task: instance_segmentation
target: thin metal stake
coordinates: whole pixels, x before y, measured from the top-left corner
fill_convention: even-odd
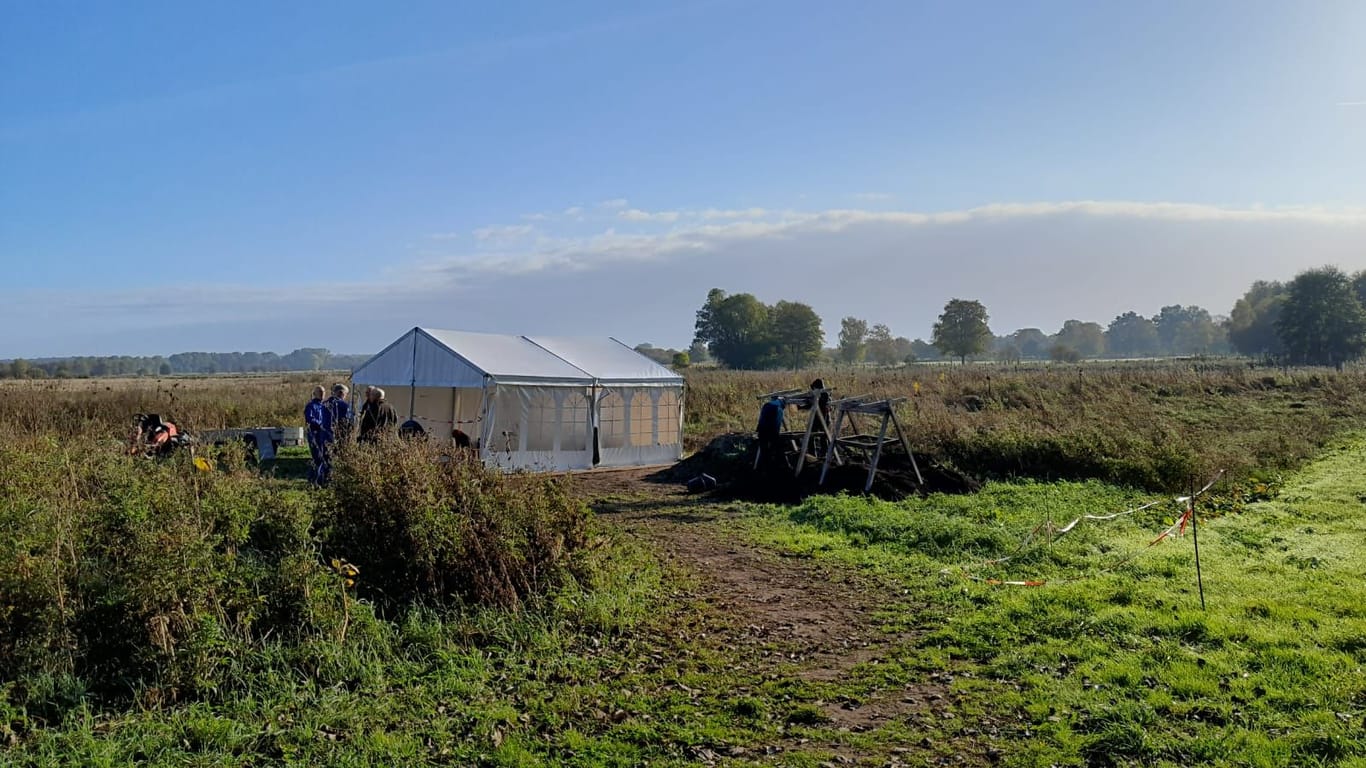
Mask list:
[[[1191,495],[1189,500],[1191,517],[1192,532],[1194,543],[1195,562],[1197,573],[1197,581],[1202,611],[1206,610],[1198,540],[1198,528],[1196,510],[1196,492],[1194,483],[1192,480],[1191,491]]]

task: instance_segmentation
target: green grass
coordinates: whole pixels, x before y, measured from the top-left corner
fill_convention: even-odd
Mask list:
[[[1052,518],[1060,527],[1079,515],[1117,511],[1151,497],[1097,483],[993,484],[976,496],[938,496],[895,503],[848,497],[813,499],[796,508],[750,507],[736,524],[760,543],[869,571],[924,605],[918,614],[885,617],[923,630],[914,650],[904,655],[913,670],[953,673],[957,717],[939,731],[941,740],[990,744],[1004,751],[1008,765],[1171,765],[1307,766],[1360,765],[1366,758],[1366,473],[1366,444],[1337,447],[1291,480],[1275,500],[1244,505],[1202,521],[1199,534],[1208,611],[1200,610],[1191,535],[1147,545],[1181,510],[1175,502],[1109,522],[1088,522],[1051,544],[1042,534],[1005,564],[982,563],[1011,553],[1032,529]],[[994,586],[964,577],[1045,581],[1042,587]]]
[[[1014,765],[1222,765],[1366,766],[1366,442],[1320,450],[1333,433],[1362,427],[1360,374],[1114,369],[1005,372],[979,367],[826,375],[848,389],[898,395],[924,384],[907,422],[923,446],[990,476],[1097,477],[1151,487],[1216,465],[1233,468],[1238,479],[1210,501],[1200,535],[1209,610],[1198,609],[1190,536],[1146,547],[1180,510],[1173,504],[1018,546],[1041,523],[1119,510],[1152,496],[1101,482],[997,482],[977,494],[888,502],[851,498],[813,499],[798,507],[708,506],[726,532],[862,574],[881,591],[880,630],[906,638],[841,681],[804,680],[780,644],[735,645],[729,617],[708,606],[687,574],[663,569],[651,552],[598,526],[577,579],[511,610],[453,605],[376,611],[362,594],[341,640],[336,576],[327,571],[314,516],[324,495],[302,488],[306,449],[285,451],[269,482],[247,471],[198,477],[184,460],[142,465],[115,458],[132,409],[173,411],[197,427],[296,421],[306,382],[249,383],[239,392],[185,385],[88,394],[17,388],[0,409],[0,575],[16,610],[59,628],[73,589],[144,606],[146,616],[203,619],[175,626],[186,640],[174,652],[145,647],[96,649],[134,652],[126,675],[93,689],[104,669],[47,663],[108,624],[97,600],[79,631],[24,645],[33,676],[0,680],[0,765],[690,765],[705,761],[817,766],[843,751],[915,764],[926,757]],[[809,380],[809,375],[707,373],[690,379],[689,438],[750,425],[754,392]],[[909,687],[947,687],[948,695],[864,732],[844,732],[824,718],[828,702],[869,702]],[[110,639],[146,644],[149,623],[124,613]],[[969,578],[1047,581],[1034,588],[996,586]],[[969,395],[985,397],[981,412],[960,407]],[[99,559],[69,556],[73,546],[103,553]]]
[[[276,644],[257,657],[231,659],[233,683],[184,705],[141,704],[101,708],[89,702],[77,705],[60,724],[38,722],[36,715],[18,709],[0,710],[0,744],[16,744],[0,754],[0,764],[110,766],[133,764],[215,766],[258,764],[365,766],[370,765],[593,766],[692,765],[712,757],[740,765],[778,746],[784,765],[819,766],[840,743],[857,743],[860,737],[838,731],[822,720],[819,705],[842,687],[802,682],[784,665],[775,666],[724,644],[725,618],[705,610],[685,575],[665,573],[647,551],[620,540],[599,550],[605,561],[592,582],[561,590],[522,614],[490,609],[459,615],[418,610],[391,624],[362,613],[345,645],[319,640],[299,646]],[[877,743],[908,743],[909,731],[895,728],[877,739]]]

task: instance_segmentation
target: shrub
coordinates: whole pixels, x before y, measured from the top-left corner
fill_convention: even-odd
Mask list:
[[[513,607],[559,583],[572,569],[572,556],[584,543],[589,514],[585,505],[571,496],[561,481],[541,475],[508,474],[488,469],[470,454],[444,455],[428,444],[394,440],[371,446],[345,447],[339,452],[322,521],[324,546],[329,557],[345,558],[360,568],[361,591],[390,606],[417,600],[444,602],[458,601]]]
[[[38,439],[14,441],[0,449],[0,464],[9,469],[0,485],[0,525],[8,532],[0,547],[0,679],[22,681],[10,695],[42,712],[59,686],[37,685],[35,681],[76,681],[76,686],[105,697],[129,695],[142,683],[158,685],[171,698],[221,684],[224,663],[268,634],[293,634],[318,629],[301,609],[324,575],[308,534],[312,518],[306,496],[260,480],[244,470],[203,472],[183,453],[163,462],[133,459],[97,442]]]

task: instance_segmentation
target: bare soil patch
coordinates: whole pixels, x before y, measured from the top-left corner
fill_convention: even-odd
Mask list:
[[[650,480],[651,470],[582,475],[577,482],[598,513],[631,535],[647,540],[667,566],[691,574],[698,582],[697,597],[719,618],[725,642],[746,662],[782,675],[818,684],[846,682],[856,676],[856,666],[878,663],[912,636],[881,631],[875,612],[889,607],[900,597],[852,573],[731,540],[719,524],[725,507],[702,496],[687,494],[683,488]],[[947,694],[943,683],[928,682],[894,690],[879,690],[857,700],[847,697],[822,702],[824,714],[835,728],[858,732],[924,710]]]

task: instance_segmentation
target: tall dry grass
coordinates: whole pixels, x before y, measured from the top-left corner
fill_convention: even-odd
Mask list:
[[[764,372],[692,371],[687,374],[687,441],[695,449],[722,432],[753,430],[761,393],[805,386],[818,377],[840,394],[907,398],[898,411],[915,449],[980,477],[1097,478],[1141,487],[1179,488],[1224,468],[1236,476],[1288,469],[1304,462],[1337,434],[1366,427],[1366,376],[1358,372],[1254,370],[1246,366],[1166,363],[1024,367],[923,365],[899,368]]]
[[[285,655],[307,671],[339,664],[382,636],[380,615],[397,620],[414,608],[519,607],[583,573],[575,555],[585,541],[587,510],[553,480],[506,476],[472,461],[440,463],[427,447],[399,441],[338,451],[333,489],[320,490],[259,474],[238,444],[181,451],[162,461],[131,457],[123,448],[131,412],[156,410],[190,428],[288,423],[308,392],[304,383],[279,379],[204,386],[125,386],[72,391],[34,383],[6,386],[0,399],[0,711],[17,706],[31,722],[54,722],[83,703],[139,698],[150,706],[233,687],[258,660]],[[359,575],[333,567],[343,557],[359,568]]]

